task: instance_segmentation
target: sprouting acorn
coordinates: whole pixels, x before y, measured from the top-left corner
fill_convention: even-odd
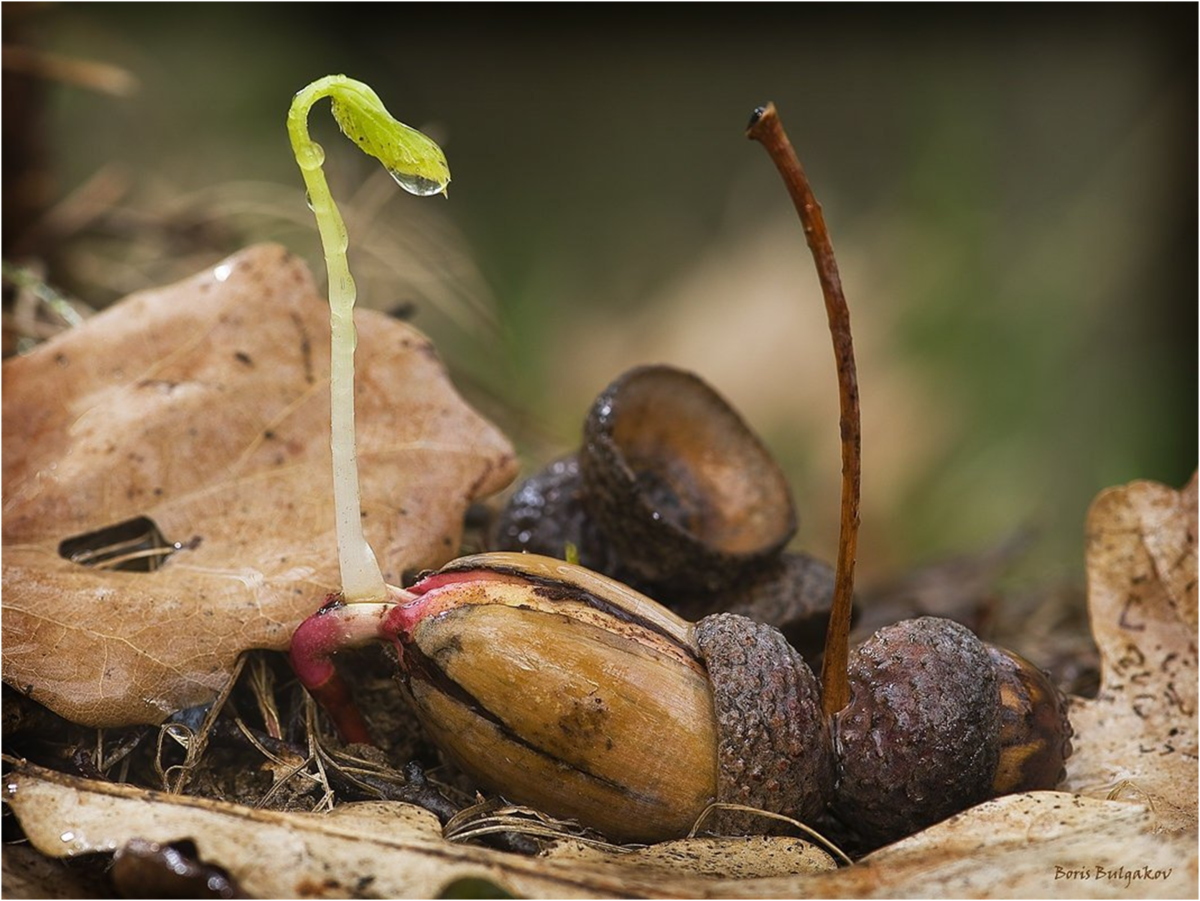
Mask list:
[[[824,811],[832,786],[832,752],[815,675],[776,630],[736,615],[719,614],[691,624],[617,581],[564,561],[527,554],[494,553],[460,558],[405,590],[392,588],[385,602],[347,604],[336,600],[305,621],[292,636],[291,662],[302,683],[328,709],[345,741],[369,741],[369,729],[352,703],[331,659],[339,650],[379,640],[396,647],[405,690],[429,737],[462,769],[505,797],[581,823],[622,841],[655,841],[684,835],[713,802],[735,803],[809,821]],[[768,831],[772,823],[743,813],[721,812],[717,823],[725,832]]]
[[[918,830],[990,797],[1009,792],[1053,788],[1063,776],[1072,734],[1064,700],[1044,676],[1011,652],[987,646],[965,627],[937,618],[918,618],[881,629],[851,655],[848,646],[860,490],[861,440],[858,387],[847,306],[823,213],[772,103],[753,113],[746,135],[764,146],[785,182],[812,252],[827,311],[837,366],[841,414],[842,472],[841,524],[834,592],[822,666],[822,708],[831,719],[838,773],[832,809],[865,846],[876,846]]]
[[[368,741],[369,731],[331,660],[339,650],[380,639],[396,646],[408,694],[429,735],[460,767],[503,794],[627,840],[649,840],[683,835],[714,801],[731,801],[804,818],[822,812],[832,786],[832,753],[814,674],[776,631],[740,617],[720,615],[692,625],[617,581],[558,560],[525,554],[495,554],[459,559],[405,590],[386,585],[359,524],[360,501],[354,452],[352,280],[345,259],[345,230],[320,173],[321,151],[308,137],[306,114],[318,98],[331,95],[338,124],[363,148],[381,159],[403,185],[444,189],[450,171],[434,142],[393,120],[371,88],[340,76],[318,80],[295,96],[288,127],[326,247],[333,323],[331,379],[335,504],[343,590],[295,629],[289,655],[299,679],[329,712],[345,741]],[[737,828],[744,815],[728,815],[724,828]]]
[[[328,711],[345,741],[368,741],[371,733],[332,663],[339,650],[379,640],[397,648],[406,691],[431,738],[465,770],[503,795],[579,821],[618,839],[647,841],[683,835],[715,800],[812,821],[824,812],[833,791],[835,722],[839,784],[834,806],[879,841],[969,805],[990,792],[1047,787],[1069,749],[1070,727],[1054,693],[1010,654],[991,651],[966,630],[918,620],[880,631],[853,659],[854,680],[846,672],[857,513],[857,398],[844,307],[823,223],[805,180],[796,200],[816,254],[834,328],[843,401],[844,479],[843,519],[821,687],[803,659],[775,629],[730,613],[708,616],[693,625],[618,581],[559,560],[527,554],[487,554],[463,558],[419,579],[408,591],[385,585],[358,525],[358,487],[353,475],[352,328],[334,328],[333,406],[347,433],[335,434],[334,465],[343,589],[295,630],[289,656],[299,679]],[[380,132],[361,144],[391,152],[386,130],[394,124],[370,90],[352,83],[350,103],[339,106],[339,124],[353,131],[356,106]],[[442,185],[450,178],[439,149],[431,162],[403,158],[422,186],[434,172]],[[768,831],[743,809],[718,819],[724,831]],[[320,168],[304,130],[292,133],[307,180]],[[914,807],[898,818],[886,809],[895,791]],[[936,758],[941,781],[926,781],[926,761]],[[961,728],[947,731],[941,721],[953,708]],[[296,98],[304,114],[315,96],[311,87]],[[770,108],[755,114],[751,129],[774,118]],[[346,86],[328,79],[316,83],[322,92]],[[429,152],[423,136],[404,151]],[[857,788],[880,793],[875,799],[855,796]],[[349,316],[345,290],[339,315]]]

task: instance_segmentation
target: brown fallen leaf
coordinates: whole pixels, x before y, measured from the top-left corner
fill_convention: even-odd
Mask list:
[[[55,858],[114,851],[136,837],[163,844],[190,838],[203,860],[222,866],[246,893],[253,897],[438,897],[446,886],[463,879],[484,879],[519,897],[700,897],[725,894],[719,886],[730,884],[678,870],[608,862],[533,858],[444,840],[435,816],[417,808],[397,802],[364,802],[342,805],[326,815],[265,811],[205,799],[163,795],[127,786],[88,781],[24,764],[6,777],[5,799],[18,815],[32,845]]]
[[[872,897],[1196,897],[1197,856],[1194,836],[1152,834],[1153,816],[1141,805],[1048,792],[1009,796],[985,803],[869,856],[852,867],[834,871],[827,856],[795,838],[685,839],[626,853],[568,846],[539,859],[444,841],[434,815],[397,801],[344,804],[328,814],[283,813],[81,779],[23,764],[7,775],[5,801],[14,809],[31,844],[56,858],[115,851],[136,837],[161,844],[190,839],[204,860],[220,865],[249,895],[267,897],[434,897],[458,880],[481,879],[521,897],[715,897],[719,898]]]
[[[3,679],[70,720],[96,726],[159,722],[175,710],[211,700],[222,687],[239,652],[251,647],[286,649],[292,631],[338,584],[329,452],[329,311],[304,264],[279,246],[259,246],[177,285],[133,295],[82,326],[4,364]],[[429,341],[411,327],[372,311],[356,312],[359,333],[357,404],[365,531],[390,582],[399,582],[404,570],[437,566],[457,553],[465,507],[509,482],[517,469],[508,441],[457,397]],[[62,542],[138,518],[147,517],[178,550],[155,572],[130,572],[80,565],[59,553]]]
[[[761,835],[744,837],[691,838],[664,842],[631,850],[615,850],[568,840],[555,843],[541,857],[558,862],[571,860],[587,863],[604,863],[656,872],[663,876],[702,876],[725,880],[744,880],[775,876],[793,876],[837,870],[837,864],[827,852],[807,841],[790,837]]]
[[[835,873],[818,875],[803,883],[803,892],[812,897],[1077,898],[1195,898],[1197,887],[1197,856],[1195,836],[1154,836],[1152,814],[1139,805],[1097,800],[1059,792],[1038,792],[1003,797],[984,803],[861,859],[855,866]],[[763,892],[783,898],[785,889],[801,890],[798,881],[765,880],[754,886],[755,895],[730,886],[730,896],[751,897]]]
[[[1195,830],[1197,825],[1197,480],[1195,475],[1182,492],[1145,480],[1102,492],[1092,504],[1087,524],[1089,601],[1092,630],[1101,655],[1101,689],[1095,700],[1075,699],[1071,711],[1076,751],[1068,762],[1068,789],[1083,794],[1145,803],[1152,811],[1155,830]]]

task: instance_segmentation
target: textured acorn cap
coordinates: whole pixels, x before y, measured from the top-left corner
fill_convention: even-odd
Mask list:
[[[779,552],[796,530],[796,516],[786,479],[756,435],[713,389],[693,374],[665,366],[636,367],[618,378],[596,399],[586,421],[580,459],[589,508],[625,565],[638,580],[679,590],[716,591],[733,584]]]
[[[1065,777],[1065,762],[1072,752],[1073,729],[1068,718],[1068,700],[1051,681],[1047,674],[1019,655],[1006,649],[987,645],[996,668],[1001,701],[999,738],[1000,758],[993,780],[992,793],[996,795],[1028,791],[1054,789]]]
[[[833,728],[838,777],[833,806],[835,814],[866,843],[875,847],[906,836],[988,798],[999,757],[999,690],[995,666],[987,647],[967,628],[948,620],[924,616],[882,628],[851,653],[849,663],[850,703],[835,715]]]
[[[777,630],[731,613],[708,616],[695,625],[695,637],[710,676],[717,724],[718,773],[717,800],[775,812],[811,823],[824,810],[832,788],[833,764],[828,728],[821,708],[818,681],[808,666]],[[727,834],[758,834],[775,831],[782,827],[768,818],[735,811],[721,811],[716,817],[717,829]]]

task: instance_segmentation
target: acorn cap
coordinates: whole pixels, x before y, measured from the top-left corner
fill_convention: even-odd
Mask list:
[[[994,795],[1028,791],[1054,789],[1065,777],[1065,762],[1072,752],[1071,739],[1074,733],[1068,717],[1068,700],[1043,671],[1019,655],[1006,649],[987,645],[995,666],[999,682],[1000,702],[999,760],[993,780],[992,791]]]
[[[708,616],[695,625],[695,638],[709,672],[717,725],[717,800],[769,811],[811,822],[823,811],[832,789],[833,765],[828,729],[821,708],[818,681],[808,666],[777,630],[737,615],[724,613]],[[716,817],[717,829],[727,834],[759,834],[789,827],[772,826],[771,819],[737,811],[721,811]]]
[[[608,386],[595,401],[586,421],[580,459],[588,506],[625,566],[641,581],[678,590],[716,591],[731,585],[778,553],[796,531],[796,516],[786,478],[756,435],[715,391],[695,375],[665,365],[631,369]]]
[[[835,715],[833,728],[838,777],[833,808],[838,817],[867,843],[876,846],[901,838],[988,798],[999,757],[999,688],[994,664],[986,646],[969,629],[946,619],[921,617],[882,628],[851,652],[849,666],[851,702]]]

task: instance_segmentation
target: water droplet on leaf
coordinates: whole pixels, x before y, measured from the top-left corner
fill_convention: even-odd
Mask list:
[[[389,173],[401,188],[417,196],[427,196],[444,192],[449,181],[439,181],[421,176],[389,169]]]

